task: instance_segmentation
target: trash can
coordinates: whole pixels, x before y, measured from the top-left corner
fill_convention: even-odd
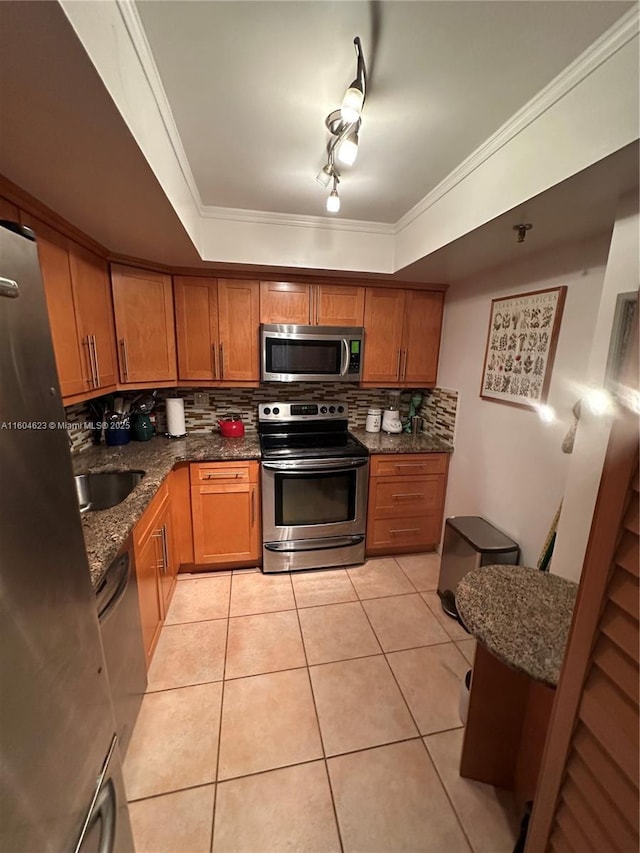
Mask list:
[[[453,618],[459,619],[455,601],[455,592],[458,582],[472,569],[486,565],[499,564],[517,564],[520,550],[519,545],[483,518],[476,516],[459,516],[446,519],[438,586],[438,591],[443,611]]]

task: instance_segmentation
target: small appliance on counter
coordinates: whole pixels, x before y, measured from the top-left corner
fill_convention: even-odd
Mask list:
[[[387,391],[387,402],[383,414],[381,427],[383,431],[392,434],[397,434],[401,433],[403,429],[399,414],[400,391]]]
[[[239,413],[231,413],[224,418],[217,421],[221,436],[227,438],[236,438],[243,437],[245,433],[244,424]]]

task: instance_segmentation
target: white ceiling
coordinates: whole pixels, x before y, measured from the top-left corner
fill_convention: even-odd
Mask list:
[[[358,161],[342,178],[340,218],[394,223],[413,206],[631,7],[632,3],[527,0],[454,2],[385,0],[308,0],[304,2],[189,2],[185,0],[138,0],[136,5],[203,205],[306,215],[325,215],[326,192],[313,179],[323,163],[327,135],[323,118],[338,105],[355,72],[354,35],[361,35],[370,75]]]
[[[4,2],[0,2],[0,30],[3,36],[0,65],[0,171],[114,252],[174,265],[231,269],[234,265],[203,262],[66,17],[57,3]],[[546,250],[554,245],[610,229],[618,196],[638,185],[638,148],[636,143],[604,159],[580,173],[391,276],[377,275],[378,279],[445,282]],[[334,105],[331,94],[320,115],[320,152],[313,134],[313,161],[305,176],[315,203],[323,203],[324,193],[312,178],[322,156],[322,120],[324,111]],[[517,244],[510,226],[523,218],[535,224],[524,245]],[[541,7],[588,6],[587,11],[601,7],[624,9],[630,4],[604,3],[541,3],[532,4]],[[346,71],[341,71],[337,99],[354,71],[351,52],[347,51]],[[337,266],[320,270],[325,275],[358,277],[358,272],[346,273]],[[239,268],[257,275],[270,267],[246,264]],[[216,88],[233,87],[233,75],[228,72]],[[498,21],[502,7],[512,7],[512,3],[491,4]],[[219,175],[226,170],[216,161],[211,163],[211,173]],[[256,190],[267,196],[261,178],[256,178]],[[356,192],[358,185],[345,183],[345,205],[347,190]],[[352,175],[363,168],[364,158],[355,165]],[[249,185],[239,177],[239,192]],[[376,82],[381,58],[371,78]],[[243,110],[230,114],[238,122]],[[383,43],[384,26],[377,44]],[[381,46],[375,61],[384,54]]]

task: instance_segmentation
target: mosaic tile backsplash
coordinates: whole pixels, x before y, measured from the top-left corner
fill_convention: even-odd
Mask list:
[[[187,433],[206,433],[217,427],[217,420],[232,413],[240,413],[247,431],[256,431],[257,404],[268,402],[309,401],[318,399],[347,401],[349,409],[349,428],[364,427],[368,408],[373,407],[385,408],[387,393],[386,389],[365,389],[340,383],[292,383],[276,387],[272,385],[254,389],[222,389],[174,388],[158,390],[155,410],[158,433],[166,430],[165,397],[183,397],[185,404],[185,416]],[[458,392],[436,388],[422,391],[423,400],[418,412],[425,420],[425,431],[430,432],[448,442],[453,443]],[[73,452],[77,452],[92,444],[92,430],[81,427],[93,417],[86,404],[77,404],[66,409],[67,420],[79,427],[70,431]],[[400,417],[405,420],[408,416],[411,397],[416,392],[408,389],[402,392],[400,400]],[[196,405],[195,398],[196,393],[205,394],[208,404]],[[134,398],[139,392],[122,393],[125,400]]]

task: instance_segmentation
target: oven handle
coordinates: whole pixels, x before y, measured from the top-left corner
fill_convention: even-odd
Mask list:
[[[349,343],[347,339],[343,338],[342,340],[343,350],[343,362],[341,367],[340,376],[345,376],[348,370],[350,361],[350,354]]]
[[[332,470],[338,473],[343,472],[367,465],[369,461],[367,457],[350,459],[302,460],[294,460],[287,462],[261,462],[264,469],[276,471],[295,472],[301,471],[308,472]]]

